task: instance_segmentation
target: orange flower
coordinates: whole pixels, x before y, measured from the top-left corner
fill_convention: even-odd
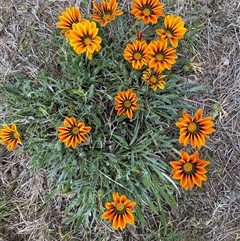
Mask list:
[[[164,6],[164,4],[159,2],[158,0],[133,0],[133,4],[131,6],[131,13],[138,19],[142,19],[145,24],[147,24],[150,22],[154,24],[156,24],[158,20],[159,17],[165,15],[162,9]]]
[[[76,148],[77,144],[81,144],[82,142],[86,142],[88,139],[84,136],[91,131],[91,127],[87,126],[82,122],[77,122],[77,120],[73,117],[66,117],[64,120],[64,126],[62,126],[58,127],[58,133],[59,131],[58,137],[60,141],[65,143],[66,147],[70,147],[71,146],[74,148]]]
[[[12,124],[10,128],[7,124],[3,124],[3,128],[1,129],[0,130],[0,135],[1,143],[7,145],[7,150],[12,150],[16,148],[18,144],[22,144],[21,143],[20,135],[15,124]]]
[[[182,39],[187,30],[188,29],[184,28],[184,21],[183,23],[181,16],[167,15],[164,20],[165,31],[164,29],[157,29],[156,32],[159,36],[160,35],[161,40],[169,40],[171,45],[175,48],[178,46],[178,40]]]
[[[148,47],[146,41],[142,40],[134,40],[132,44],[127,44],[126,48],[124,50],[123,55],[126,60],[131,63],[132,63],[132,67],[135,69],[141,69],[143,66],[148,64],[148,56],[147,58],[148,51]]]
[[[61,29],[62,29],[61,33],[65,33],[65,37],[68,39],[69,30],[73,29],[72,28],[73,23],[77,23],[85,21],[85,19],[82,19],[81,16],[80,10],[77,8],[73,7],[71,8],[66,8],[66,11],[62,12],[60,16],[58,17],[60,21],[58,22],[57,22],[56,26]]]
[[[90,16],[93,20],[101,23],[101,26],[106,26],[106,24],[115,19],[116,16],[119,16],[123,14],[123,11],[117,9],[118,5],[119,4],[115,1],[117,0],[110,0],[109,2],[103,1],[102,0],[101,5],[97,4],[94,0],[93,4],[94,10],[94,14],[91,14]]]
[[[171,161],[170,164],[173,168],[172,172],[171,172],[173,176],[172,177],[173,179],[180,180],[180,186],[185,189],[188,190],[189,188],[193,188],[194,184],[195,184],[200,187],[202,186],[202,182],[203,180],[207,180],[205,167],[210,164],[210,162],[205,160],[200,160],[198,151],[191,155],[183,151],[180,151],[181,158],[177,161]]]
[[[151,87],[155,92],[157,89],[157,87],[161,89],[164,89],[166,84],[166,82],[162,79],[168,75],[162,75],[161,72],[156,72],[149,68],[144,71],[143,72],[142,78],[147,84],[151,86]]]
[[[87,20],[82,23],[73,24],[72,28],[73,29],[69,31],[69,37],[70,44],[73,48],[76,53],[79,54],[86,52],[88,59],[92,60],[92,55],[96,50],[97,52],[101,49],[101,45],[102,39],[98,36],[97,35],[99,30],[96,26],[96,22],[91,22]]]
[[[115,98],[116,104],[115,103],[115,108],[117,111],[117,115],[127,115],[129,119],[132,119],[133,117],[133,111],[135,111],[140,108],[139,107],[136,103],[137,103],[137,100],[136,93],[132,92],[132,90],[129,90],[125,91],[119,91],[118,94]]]
[[[191,144],[194,149],[197,145],[197,147],[200,148],[205,145],[205,138],[208,138],[208,135],[214,132],[216,130],[213,128],[214,124],[211,117],[209,116],[208,116],[204,118],[202,116],[202,110],[200,107],[198,110],[192,118],[184,109],[183,114],[183,118],[179,118],[179,122],[176,123],[176,127],[180,128],[180,134],[179,143],[183,143],[184,147],[185,146],[189,143]]]
[[[167,46],[167,41],[156,40],[152,40],[154,41],[151,41],[148,47],[148,54],[149,62],[148,64],[149,68],[155,68],[153,69],[157,72],[161,72],[166,69],[170,70],[172,66],[176,61],[177,57],[176,53],[176,49]]]
[[[101,215],[102,219],[109,219],[109,221],[113,221],[113,229],[119,229],[117,228],[123,229],[125,228],[127,223],[134,225],[134,217],[132,213],[134,208],[137,202],[133,202],[130,200],[124,195],[119,196],[118,192],[114,192],[113,195],[113,202],[109,203],[108,201],[105,205],[107,211]]]

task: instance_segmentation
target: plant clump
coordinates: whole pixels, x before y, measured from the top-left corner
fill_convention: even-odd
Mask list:
[[[199,151],[189,154],[181,149],[181,142],[185,146],[190,143],[193,148],[205,146],[205,138],[214,131],[211,117],[202,117],[201,107],[192,118],[185,110],[194,109],[184,100],[185,96],[190,96],[194,89],[185,83],[176,69],[181,68],[180,54],[182,41],[188,30],[180,16],[167,15],[163,12],[164,4],[156,0],[134,0],[130,5],[131,10],[129,14],[120,9],[116,0],[93,2],[92,14],[84,16],[79,8],[69,6],[59,16],[59,21],[55,24],[61,32],[53,35],[53,44],[59,48],[57,53],[60,71],[57,79],[53,73],[42,71],[33,81],[24,75],[15,75],[15,84],[3,84],[0,92],[6,99],[5,108],[12,114],[3,122],[13,123],[11,128],[4,124],[0,132],[0,140],[10,150],[15,149],[33,156],[32,168],[45,168],[50,170],[49,181],[56,182],[56,190],[50,194],[48,200],[55,195],[74,193],[71,203],[64,212],[72,215],[67,222],[74,223],[75,231],[82,224],[90,225],[101,217],[113,222],[113,229],[124,229],[127,224],[132,225],[144,224],[144,210],[147,206],[153,213],[161,216],[163,232],[167,233],[167,224],[164,205],[178,206],[173,194],[177,187],[175,179],[180,181],[180,187],[187,190],[195,185],[202,187],[202,181],[207,179],[205,167],[209,164],[209,161],[199,159]],[[113,202],[105,202],[106,211],[101,204],[108,200],[113,192]],[[180,152],[181,158],[177,161],[170,161]],[[177,131],[176,125],[180,130],[180,137],[176,135]],[[177,120],[182,110],[184,117]]]

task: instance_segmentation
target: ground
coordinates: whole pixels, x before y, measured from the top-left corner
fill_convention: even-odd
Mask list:
[[[194,84],[206,84],[210,86],[209,90],[195,94],[192,98],[187,100],[194,105],[203,107],[205,112],[213,117],[217,131],[212,135],[204,149],[205,155],[211,157],[211,164],[208,179],[203,188],[192,191],[187,194],[181,193],[176,194],[179,207],[168,212],[170,226],[176,232],[182,233],[181,238],[175,240],[192,240],[233,241],[240,240],[240,99],[240,3],[236,0],[194,0],[177,0],[172,8],[176,14],[184,16],[186,23],[195,25],[197,29],[195,38],[199,40],[192,43],[193,55],[192,59],[197,72],[192,71],[183,78]],[[55,198],[46,206],[39,208],[42,202],[53,189],[53,184],[46,182],[47,170],[30,171],[29,164],[32,158],[21,154],[7,153],[1,146],[0,153],[0,240],[8,241],[17,240],[47,241],[60,240],[98,240],[94,238],[90,239],[82,236],[83,230],[73,234],[64,232],[66,219],[62,210],[69,197],[59,196]],[[26,0],[5,0],[0,3],[0,84],[11,80],[11,74],[18,71],[23,71],[33,78],[37,75],[42,68],[47,68],[57,69],[55,60],[56,54],[53,49],[48,48],[49,40],[60,12],[67,6],[77,5],[81,4],[81,0],[56,1]],[[128,238],[121,236],[121,232],[113,233],[111,237],[107,236],[105,240],[140,240],[141,233],[132,235],[130,230]],[[2,111],[0,106],[0,117],[2,121],[7,117],[7,113]],[[96,223],[93,237],[97,237],[97,233],[101,231]],[[120,1],[123,6],[127,6],[128,1]],[[86,12],[92,7],[88,3]],[[163,1],[167,4],[173,1]]]

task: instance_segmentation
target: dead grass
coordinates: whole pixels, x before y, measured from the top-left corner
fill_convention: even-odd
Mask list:
[[[205,150],[205,156],[211,156],[211,166],[209,174],[209,179],[204,188],[196,192],[192,193],[187,197],[183,194],[179,199],[179,207],[177,217],[174,222],[179,229],[188,230],[189,236],[194,240],[222,240],[227,241],[238,240],[240,236],[240,178],[239,174],[240,166],[240,67],[240,42],[239,38],[240,28],[240,20],[239,16],[240,8],[240,4],[236,1],[208,1],[208,4],[203,4],[204,8],[208,15],[204,16],[204,23],[203,30],[199,36],[204,45],[196,47],[197,55],[194,60],[202,64],[203,71],[201,75],[195,75],[193,79],[202,84],[207,84],[211,86],[210,90],[197,96],[194,96],[192,100],[199,106],[203,106],[205,111],[213,116],[216,126],[217,132],[212,135]]]
[[[185,16],[188,24],[195,24],[202,23],[202,29],[199,29],[197,39],[203,42],[192,46],[195,53],[194,62],[201,63],[202,71],[192,72],[186,76],[186,80],[201,84],[207,84],[211,86],[210,91],[199,93],[190,100],[194,104],[204,107],[204,112],[214,116],[217,132],[213,134],[204,150],[206,156],[211,158],[211,165],[209,173],[209,179],[201,190],[195,190],[187,194],[178,195],[179,209],[169,212],[169,225],[184,233],[182,240],[190,240],[235,241],[240,239],[240,106],[240,5],[237,0],[204,1],[180,0],[175,3],[175,13]],[[129,230],[123,235],[119,232],[113,233],[100,223],[88,230],[88,236],[82,236],[87,230],[80,230],[76,233],[71,233],[71,227],[65,224],[63,209],[66,203],[71,201],[71,197],[63,196],[56,197],[47,205],[43,205],[43,200],[53,190],[54,185],[46,181],[47,170],[29,171],[29,164],[31,159],[21,154],[5,153],[4,149],[0,148],[0,240],[8,241],[17,240],[21,241],[34,240],[40,241],[69,240],[97,240],[98,236],[105,240],[140,240],[144,235],[144,230]],[[48,45],[51,40],[51,33],[54,28],[57,17],[64,7],[75,4],[79,5],[81,1],[74,1],[6,0],[0,3],[0,83],[11,80],[11,74],[17,71],[24,71],[29,77],[34,78],[42,68],[52,68],[48,71],[57,71],[56,54]],[[8,114],[2,112],[0,107],[0,118],[4,120]],[[217,104],[213,109],[211,104]],[[121,3],[126,4],[127,0]]]

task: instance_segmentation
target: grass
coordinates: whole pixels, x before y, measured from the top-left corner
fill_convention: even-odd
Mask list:
[[[239,232],[238,223],[239,180],[231,176],[239,169],[239,145],[237,121],[239,114],[239,95],[237,78],[239,74],[236,67],[236,63],[230,66],[225,57],[230,61],[238,59],[238,52],[227,48],[220,48],[221,44],[217,42],[222,35],[222,28],[235,18],[233,9],[224,10],[225,4],[207,7],[216,11],[225,11],[226,15],[223,23],[213,16],[202,29],[198,37],[200,41],[195,42],[191,39],[192,52],[198,51],[194,61],[202,64],[203,72],[197,74],[191,71],[184,74],[179,66],[176,67],[177,74],[182,76],[180,81],[173,75],[166,90],[165,102],[159,103],[159,99],[153,100],[154,96],[145,96],[142,84],[136,71],[129,72],[124,60],[120,66],[114,63],[102,77],[109,80],[110,95],[100,88],[101,81],[97,78],[88,86],[84,75],[73,65],[68,66],[69,61],[77,65],[79,61],[70,50],[62,38],[55,33],[51,33],[58,15],[64,9],[63,5],[55,6],[53,2],[37,6],[37,15],[41,20],[33,19],[37,28],[30,31],[24,17],[34,15],[34,8],[26,1],[17,19],[12,10],[18,6],[9,1],[9,5],[2,9],[9,30],[4,32],[3,39],[10,35],[17,20],[22,20],[22,26],[25,26],[24,37],[17,42],[13,35],[8,42],[11,48],[20,47],[15,54],[16,58],[12,62],[1,54],[3,68],[1,81],[5,94],[14,101],[10,102],[15,110],[12,116],[2,107],[1,117],[10,121],[18,120],[23,131],[28,126],[24,134],[30,145],[24,145],[25,151],[32,153],[37,150],[38,154],[33,158],[18,150],[14,153],[2,153],[1,169],[2,191],[0,227],[3,239],[36,240],[73,240],[79,238],[86,240],[103,240],[108,238],[115,240],[160,240],[202,240],[228,240],[236,240]],[[84,168],[70,162],[72,172],[68,172],[69,165],[63,166],[55,161],[59,158],[53,153],[66,152],[73,160],[76,158],[74,153],[57,144],[55,130],[66,112],[75,113],[85,104],[84,118],[89,114],[88,123],[99,123],[99,130],[103,125],[104,141],[90,144],[100,149],[88,160],[102,158],[102,150],[107,153],[111,152],[106,140],[113,142],[118,153],[105,160],[113,169],[120,170],[120,176],[124,176],[128,168],[134,172],[136,165],[143,170],[150,168],[143,180],[135,178],[130,182],[140,181],[147,186],[153,182],[152,167],[148,167],[140,160],[141,154],[134,154],[133,166],[118,166],[110,160],[117,160],[122,153],[125,142],[121,135],[129,138],[135,148],[145,153],[149,148],[136,140],[148,140],[150,135],[157,130],[146,127],[150,132],[146,135],[141,128],[146,124],[143,120],[144,114],[140,113],[135,126],[125,123],[137,135],[133,135],[131,131],[123,133],[121,119],[116,122],[118,135],[107,136],[109,128],[107,119],[94,115],[92,109],[93,103],[111,103],[117,90],[111,83],[114,79],[128,79],[136,81],[135,87],[141,86],[141,95],[154,102],[156,110],[169,103],[171,108],[162,111],[164,117],[150,110],[152,117],[151,122],[157,115],[161,120],[155,124],[162,124],[162,131],[176,139],[176,133],[171,134],[173,121],[177,116],[165,120],[169,113],[176,108],[176,114],[186,100],[192,105],[203,106],[215,119],[218,131],[204,149],[205,157],[213,159],[208,180],[201,191],[196,189],[188,194],[177,192],[173,194],[179,208],[164,206],[168,231],[162,238],[163,229],[161,213],[153,214],[156,203],[151,196],[152,204],[142,205],[143,209],[136,214],[140,221],[142,211],[147,224],[139,225],[135,229],[129,228],[122,232],[114,232],[102,220],[89,218],[87,225],[76,229],[69,221],[77,214],[77,218],[82,216],[76,210],[77,205],[76,193],[79,185],[74,176],[87,174],[74,174]],[[98,170],[87,177],[95,182],[95,187],[100,187],[95,179],[95,173],[105,185],[114,185],[108,188],[112,190],[119,182],[110,173],[106,179],[105,170],[101,165],[87,161],[85,169]],[[184,90],[186,95],[190,94],[181,80],[191,80],[190,75],[205,85],[212,86],[207,92],[193,92],[190,97],[183,96],[185,101],[176,103],[174,95]],[[191,16],[191,7],[200,9],[201,2],[186,1],[185,5],[181,3],[173,7],[171,11],[181,12],[182,16]],[[169,145],[169,138],[162,140],[157,131],[153,142],[166,143],[164,151],[158,155],[165,157],[176,141]],[[93,63],[96,77],[108,64]],[[227,34],[235,37],[237,28],[234,24],[228,26]],[[212,53],[218,53],[223,64],[221,69]],[[132,151],[124,148],[125,158],[132,158]],[[10,54],[8,45],[4,45],[2,53]],[[69,93],[74,102],[73,108],[65,93]],[[211,105],[217,101],[221,108],[211,109]],[[218,29],[213,33],[203,34],[206,29]],[[192,53],[185,51],[181,55],[193,57]],[[100,111],[104,112],[106,107],[100,104]],[[72,180],[74,184],[69,188],[68,180]],[[69,85],[69,81],[76,81],[73,87]],[[131,82],[127,81],[121,86],[129,86]],[[187,46],[189,42],[185,39],[182,46]],[[93,203],[98,203],[96,192]],[[38,140],[34,139],[35,133],[40,136]],[[31,171],[28,169],[30,164],[35,168]],[[78,88],[83,82],[85,89]],[[87,192],[97,191],[91,187]],[[39,96],[43,97],[40,104],[38,100]],[[15,27],[15,35],[20,34]],[[17,59],[21,62],[21,66],[17,65]],[[155,166],[155,158],[150,158]],[[33,13],[29,13],[26,9],[31,9]],[[55,20],[50,22],[48,16]],[[44,142],[51,139],[50,144]],[[108,189],[103,189],[105,195]],[[204,12],[202,18],[206,20]],[[81,68],[88,68],[87,64]],[[81,150],[87,149],[85,145]],[[32,47],[28,48],[31,41]],[[216,228],[216,223],[221,229]],[[81,99],[81,105],[77,102]],[[159,168],[166,170],[164,166]],[[25,119],[26,114],[30,117]]]

